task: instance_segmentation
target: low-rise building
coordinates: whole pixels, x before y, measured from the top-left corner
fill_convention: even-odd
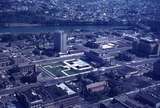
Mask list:
[[[70,108],[80,104],[80,98],[76,92],[71,89],[66,85],[63,83],[61,83],[61,84],[49,86],[41,86],[34,88],[32,88],[28,90],[16,94],[18,100],[22,105],[23,103],[24,108]]]
[[[145,92],[142,92],[138,93],[138,94],[136,98],[137,100],[144,104],[146,104],[152,107],[153,108],[160,108],[160,99],[154,96],[150,93]]]
[[[153,73],[154,75],[159,77],[160,75],[160,60],[158,60],[158,61],[154,63],[153,69]]]
[[[101,55],[102,54],[92,51],[88,51],[90,52],[85,52],[85,56],[88,61],[94,66],[96,67],[100,67],[104,65],[105,65],[106,62],[105,61]]]
[[[80,98],[77,93],[72,90],[67,86],[63,83],[60,84],[55,86],[49,86],[44,88],[51,98],[52,101],[51,101],[44,106],[47,108],[51,108],[49,107],[55,106],[55,108],[70,108],[76,106],[74,105],[79,105],[80,103]]]
[[[146,108],[144,105],[135,100],[130,98],[126,95],[122,95],[117,97],[116,96],[115,101],[116,101],[123,105],[127,108]]]
[[[24,108],[42,108],[43,102],[42,98],[39,94],[38,95],[36,91],[31,89],[32,90],[28,90],[21,93],[17,93],[16,97],[17,95],[17,98],[22,105],[23,103]]]
[[[2,53],[0,53],[0,68],[6,67],[12,65],[13,63],[12,59],[8,56]]]

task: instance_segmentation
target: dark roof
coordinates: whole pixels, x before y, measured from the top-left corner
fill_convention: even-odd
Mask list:
[[[124,66],[119,69],[118,70],[117,68],[118,74],[123,76],[129,74],[133,72],[136,72],[138,70],[136,69],[131,67],[125,66]]]
[[[34,88],[34,89],[37,93],[38,94],[42,97],[43,101],[46,101],[44,102],[48,101],[47,102],[53,100],[52,99],[52,98],[44,88],[45,87],[37,87],[39,88]]]
[[[48,86],[44,88],[46,91],[52,98],[53,99],[55,100],[62,97],[68,96],[68,95],[65,91],[60,88],[56,86]]]
[[[116,98],[116,100],[122,104],[127,107],[136,108],[144,108],[144,106],[140,103],[139,102],[134,100],[135,99],[132,99],[126,95],[122,95]]]
[[[26,96],[28,101],[31,102],[32,102],[42,99],[40,95],[35,91],[35,90],[32,89],[28,90],[24,92],[23,91],[23,95],[25,95]]]
[[[4,62],[9,60],[9,56],[8,56],[4,54],[0,53],[0,62]]]
[[[160,88],[157,87],[156,90],[154,90],[148,91],[148,92],[153,94],[155,97],[160,99]]]
[[[105,108],[127,108],[125,106],[118,102],[113,102],[115,103],[109,102],[111,103],[102,103],[104,107],[105,105]]]
[[[4,105],[4,103],[0,102],[0,108],[5,108]]]
[[[143,101],[145,102],[143,103],[146,103],[152,106],[154,106],[158,103],[160,103],[160,99],[157,98],[152,95],[152,94],[144,92],[142,92],[138,94],[140,100]]]
[[[111,104],[108,108],[126,108],[126,107],[119,103],[113,103],[115,104]]]

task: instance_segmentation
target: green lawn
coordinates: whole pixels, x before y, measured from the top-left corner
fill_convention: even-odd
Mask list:
[[[72,70],[65,71],[65,73],[67,73],[69,75],[80,73],[80,71],[71,69]]]
[[[60,62],[58,62],[53,64],[47,65],[43,65],[44,70],[45,69],[57,77],[62,77],[68,75],[66,74],[70,75],[82,73],[88,70],[81,70],[83,71],[79,70],[76,70],[72,69],[68,70],[68,68],[62,66],[64,65],[64,64]],[[62,72],[63,70],[64,72],[65,73]]]
[[[61,66],[57,66],[59,67],[51,67],[53,68],[48,67],[44,67],[45,69],[52,73],[57,77],[67,76],[65,74],[61,72],[64,68]]]

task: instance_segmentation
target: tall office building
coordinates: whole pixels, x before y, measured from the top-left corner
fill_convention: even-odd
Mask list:
[[[160,76],[160,60],[159,60],[155,62],[153,66],[153,71]]]
[[[56,51],[62,53],[66,53],[67,51],[67,34],[62,31],[58,31],[54,33],[54,47]]]
[[[140,39],[133,42],[133,50],[137,55],[146,56],[150,56],[148,57],[153,56],[159,56],[160,54],[160,45],[158,40],[147,37],[143,38],[140,38]]]

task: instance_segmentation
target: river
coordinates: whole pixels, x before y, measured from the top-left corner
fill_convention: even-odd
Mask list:
[[[130,28],[127,26],[115,26],[117,27],[113,26],[103,26],[97,25],[99,26],[44,26],[40,27],[42,26],[27,27],[0,27],[0,31],[1,35],[3,33],[33,33],[48,32],[53,32],[58,30],[62,30],[66,32],[68,32],[74,30],[81,30],[88,31],[92,31],[97,30],[95,31],[101,30],[105,30],[115,28],[124,28],[122,29],[126,28]]]

